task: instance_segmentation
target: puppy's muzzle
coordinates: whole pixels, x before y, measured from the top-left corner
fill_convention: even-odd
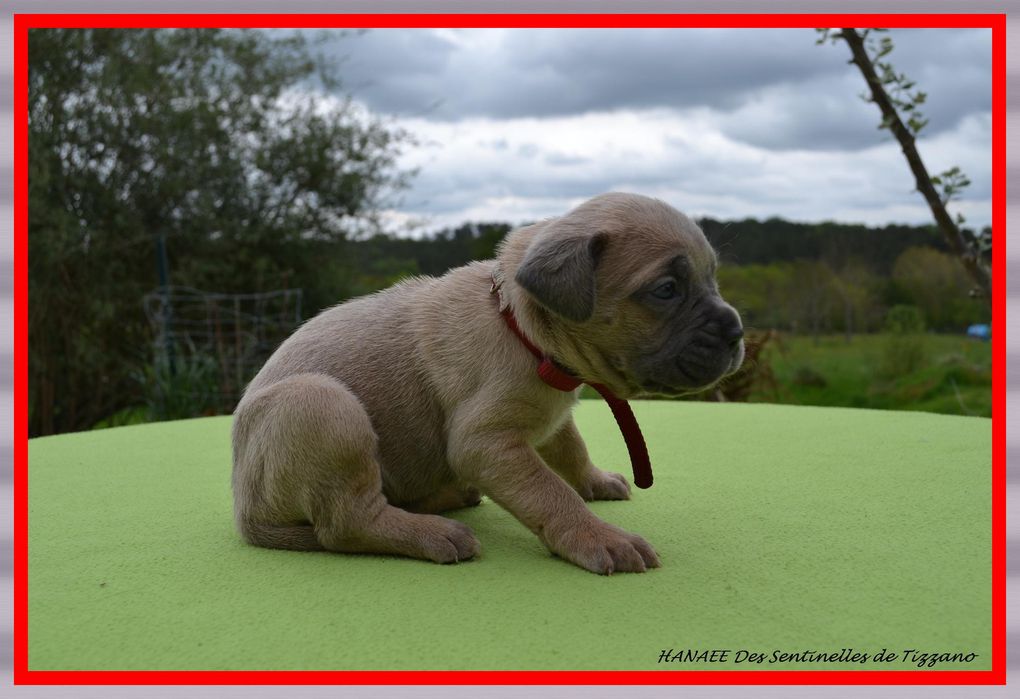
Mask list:
[[[685,384],[691,387],[707,386],[736,370],[742,362],[744,350],[742,341],[744,332],[740,317],[732,307],[721,301],[705,316],[704,322],[692,332],[689,340],[676,358],[677,368]]]
[[[699,391],[714,384],[740,367],[744,357],[744,330],[740,317],[734,309],[719,297],[702,299],[690,315],[678,318],[677,329],[667,342],[652,352],[637,358],[630,367],[638,383],[644,390],[654,393],[676,395]]]
[[[727,343],[730,347],[736,347],[741,341],[744,335],[743,329],[738,320],[737,322],[724,329],[721,334],[722,340]]]

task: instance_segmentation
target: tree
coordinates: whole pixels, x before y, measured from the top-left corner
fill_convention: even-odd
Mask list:
[[[835,274],[825,261],[805,260],[793,262],[793,274],[797,284],[793,287],[794,295],[788,302],[796,320],[800,323],[800,329],[803,333],[809,328],[817,345],[823,331],[828,331],[833,311],[841,302],[835,287]]]
[[[718,282],[723,296],[738,310],[746,327],[762,330],[775,328],[794,329],[796,325],[792,305],[800,295],[793,265],[789,263],[774,263],[767,265],[739,265],[725,264],[719,267]]]
[[[870,320],[869,316],[876,315],[875,291],[878,285],[877,279],[873,272],[859,259],[849,259],[839,271],[834,273],[832,280],[832,287],[843,306],[843,326],[845,338],[849,344],[855,331],[866,331]]]
[[[927,322],[934,330],[960,332],[969,324],[987,319],[988,309],[980,306],[976,307],[967,297],[968,277],[951,255],[926,247],[912,247],[903,252],[897,259],[893,267],[892,278],[902,298],[922,311]]]
[[[886,36],[876,43],[873,32],[885,31],[880,29],[866,30],[860,33],[851,27],[837,31],[821,28],[820,44],[828,39],[845,41],[851,50],[852,62],[859,68],[869,88],[870,96],[866,98],[878,106],[883,117],[879,127],[889,129],[899,143],[915,179],[917,189],[922,194],[950,248],[961,262],[987,303],[991,304],[991,268],[984,258],[978,240],[967,240],[959,226],[964,221],[959,215],[955,221],[945,207],[970,181],[956,166],[934,177],[930,176],[917,149],[915,138],[928,123],[919,109],[927,97],[904,74],[896,72],[890,62],[881,60],[893,50],[892,40]]]
[[[406,182],[394,163],[404,135],[355,110],[347,100],[315,98],[315,87],[336,88],[336,67],[320,57],[301,35],[278,37],[263,32],[196,29],[34,29],[29,34],[29,269],[30,433],[40,434],[88,428],[102,417],[139,401],[140,387],[130,379],[131,368],[148,361],[149,337],[140,297],[157,285],[155,249],[160,237],[166,240],[174,283],[221,291],[261,291],[300,283],[300,277],[329,262],[352,232],[368,224],[382,197]]]
[[[705,218],[698,222],[725,263],[742,265],[760,264],[801,259],[824,259],[835,268],[841,268],[852,260],[858,260],[880,275],[887,275],[896,256],[912,245],[927,245],[940,249],[949,250],[945,242],[933,224],[919,226],[889,225],[873,228],[860,224],[848,224],[829,221],[817,223],[802,223],[773,218],[761,222],[751,219],[724,222]]]

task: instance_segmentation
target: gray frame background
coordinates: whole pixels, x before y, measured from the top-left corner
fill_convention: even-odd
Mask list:
[[[1020,139],[1013,136],[1020,125],[1020,0],[753,0],[417,0],[292,0],[284,5],[275,0],[16,0],[6,3],[0,22],[0,598],[7,601],[0,606],[0,685],[5,696],[114,698],[145,697],[218,697],[256,699],[281,696],[314,697],[356,696],[473,698],[482,695],[487,697],[552,696],[562,699],[620,696],[628,690],[620,687],[303,687],[192,687],[12,686],[12,463],[13,417],[12,372],[13,324],[12,274],[13,86],[13,12],[76,12],[225,12],[263,13],[498,12],[694,12],[727,13],[858,12],[914,13],[935,12],[1008,13],[1007,35],[1007,327],[1007,672],[1020,678],[1020,421],[1020,343],[1014,330],[1020,330],[1020,245],[1018,236],[1008,233],[1020,212]],[[784,697],[1005,697],[1013,692],[1004,687],[776,686],[655,686],[638,690],[648,698],[684,696],[709,697],[755,696],[768,699]]]

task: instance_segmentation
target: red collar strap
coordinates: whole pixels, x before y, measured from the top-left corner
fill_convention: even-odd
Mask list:
[[[540,378],[551,387],[561,391],[568,392],[578,388],[582,383],[586,383],[596,390],[608,404],[624,438],[632,464],[635,485],[643,489],[649,488],[653,481],[651,467],[646,445],[635,417],[627,401],[619,398],[604,384],[583,381],[558,366],[552,358],[545,354],[525,336],[519,327],[511,310],[508,306],[500,312],[508,327],[540,362],[537,372]],[[493,291],[497,288],[494,283]]]

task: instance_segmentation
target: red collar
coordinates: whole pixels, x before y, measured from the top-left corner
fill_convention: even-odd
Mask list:
[[[646,445],[635,417],[627,401],[619,398],[604,384],[584,381],[561,368],[552,358],[542,352],[521,330],[516,321],[512,309],[508,306],[502,310],[501,314],[509,328],[532,354],[540,361],[537,371],[540,378],[552,388],[566,392],[572,391],[579,387],[582,383],[586,383],[596,390],[608,404],[623,435],[631,461],[635,485],[643,489],[650,487],[653,481],[651,467]],[[498,290],[498,286],[494,281],[492,291],[495,295]]]

